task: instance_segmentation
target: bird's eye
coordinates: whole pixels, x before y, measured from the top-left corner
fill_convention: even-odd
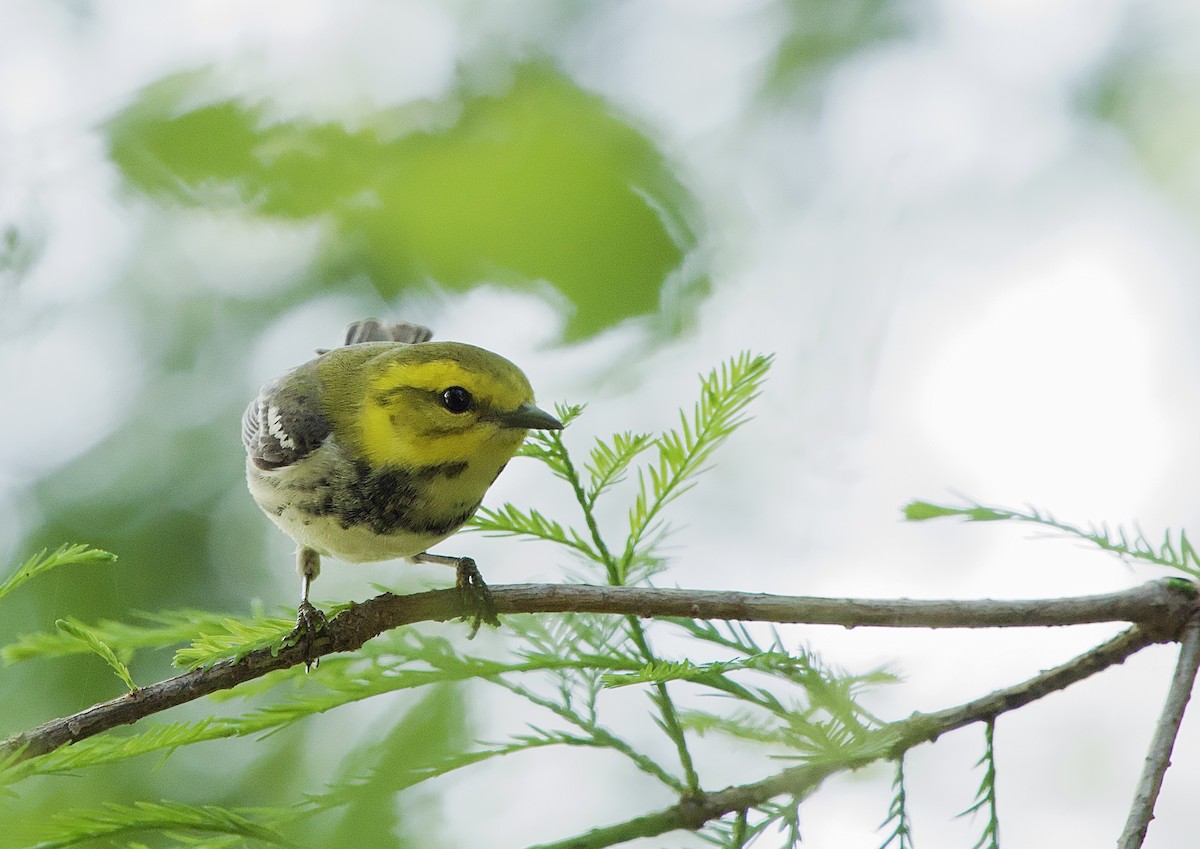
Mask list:
[[[466,412],[472,407],[473,399],[470,392],[464,388],[459,386],[452,386],[444,391],[441,396],[442,403],[445,408],[452,413],[458,414]]]

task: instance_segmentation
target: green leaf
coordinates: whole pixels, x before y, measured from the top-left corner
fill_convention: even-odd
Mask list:
[[[138,689],[133,681],[128,668],[116,655],[112,649],[102,641],[89,629],[79,623],[63,619],[59,619],[54,623],[59,630],[84,644],[93,652],[102,658],[125,684],[131,692]]]
[[[642,453],[654,445],[652,434],[635,434],[631,432],[615,433],[608,443],[598,439],[590,453],[590,463],[586,466],[590,479],[586,498],[589,504],[594,505],[599,496],[622,479],[633,461]]]
[[[660,661],[646,664],[642,669],[635,673],[625,673],[607,674],[602,677],[602,682],[606,687],[615,688],[644,683],[661,683],[674,680],[692,680],[728,670],[731,664],[726,663],[714,663],[697,666],[686,660],[676,662]]]
[[[893,845],[898,849],[913,849],[912,829],[907,800],[908,794],[904,771],[904,760],[903,755],[895,760],[896,769],[893,785],[893,797],[890,804],[887,817],[880,827],[892,826],[887,838],[878,849],[888,849]]]
[[[1008,511],[1004,511],[977,505],[969,507],[953,507],[933,504],[928,502],[914,500],[905,505],[902,509],[904,519],[908,521],[923,521],[931,519],[949,517],[959,517],[972,521],[998,521],[1010,519],[1015,515]]]
[[[206,632],[216,629],[229,617],[225,614],[188,608],[150,613],[140,612],[131,615],[145,622],[141,623],[102,620],[86,627],[99,639],[110,646],[119,657],[127,661],[136,650],[147,648],[165,648],[196,639]],[[55,630],[21,635],[18,639],[0,650],[0,658],[8,665],[39,658],[57,657],[89,651],[88,647],[65,632]]]
[[[985,811],[988,816],[980,835],[971,849],[999,849],[999,822],[996,795],[996,778],[995,743],[994,739],[995,723],[993,718],[985,722],[985,750],[976,765],[985,767],[974,802],[957,816],[963,817]]]
[[[176,667],[189,670],[206,667],[223,660],[236,660],[255,650],[277,646],[294,629],[294,621],[279,618],[239,619],[224,616],[220,623],[221,631],[202,634],[195,638],[191,645],[180,649],[175,654],[173,662]]]
[[[23,760],[13,759],[0,769],[0,787],[14,784],[33,775],[55,775],[78,774],[80,770],[99,765],[124,761],[144,754],[158,752],[171,752],[181,747],[198,742],[237,736],[237,730],[220,718],[209,718],[192,723],[185,722],[145,726],[139,733],[124,736],[112,733],[97,735],[57,749],[36,758]]]
[[[780,37],[773,51],[764,61],[766,95],[793,100],[797,93],[817,89],[836,65],[849,59],[862,50],[881,49],[880,44],[906,38],[917,29],[916,17],[906,5],[877,0],[843,0],[834,4],[817,0],[787,0],[772,8],[776,16],[774,27]]]
[[[1200,554],[1182,529],[1175,534],[1170,530],[1165,531],[1161,542],[1152,541],[1139,527],[1129,530],[1119,525],[1111,529],[1105,524],[1090,524],[1084,527],[1056,519],[1052,514],[1033,508],[1023,511],[972,503],[963,507],[946,506],[914,501],[904,507],[906,518],[912,513],[915,520],[953,516],[958,516],[970,521],[1008,521],[1031,524],[1086,541],[1117,556],[1177,569],[1192,577],[1200,577]]]
[[[363,117],[351,128],[339,123],[280,121],[271,106],[232,100],[196,105],[213,86],[206,73],[183,74],[150,87],[110,125],[111,158],[133,186],[187,205],[251,206],[265,216],[329,223],[326,251],[311,271],[318,285],[337,285],[358,275],[370,280],[384,299],[431,281],[460,292],[483,281],[530,291],[549,285],[567,297],[575,308],[566,311],[568,340],[585,338],[630,317],[652,316],[673,333],[686,324],[709,283],[683,261],[698,243],[695,228],[700,208],[654,143],[607,102],[580,87],[547,62],[533,61],[506,70],[510,84],[498,91],[494,81],[507,75],[491,68],[485,85],[453,91],[443,102],[413,104]]]
[[[64,544],[48,555],[45,549],[32,556],[0,585],[0,598],[2,598],[26,581],[43,574],[54,568],[65,565],[82,564],[86,565],[111,563],[116,561],[116,555],[106,551],[91,548],[81,544]]]
[[[757,397],[773,357],[743,352],[702,378],[700,396],[690,416],[681,411],[679,428],[662,433],[656,443],[658,454],[654,463],[638,468],[638,491],[629,514],[629,534],[625,550],[619,561],[615,582],[624,583],[630,578],[630,567],[640,560],[649,559],[656,540],[661,537],[660,514],[664,507],[687,491],[719,445],[746,421],[744,410]]]
[[[155,836],[174,831],[203,835],[227,835],[243,837],[281,846],[288,845],[279,833],[249,818],[253,812],[210,805],[193,806],[171,801],[136,802],[131,805],[108,803],[99,808],[68,811],[54,817],[43,842],[36,849],[59,849],[86,844],[91,845],[100,840],[128,839],[143,833]]]
[[[523,536],[555,543],[576,550],[593,561],[599,556],[574,528],[565,528],[558,522],[547,518],[535,509],[524,511],[507,502],[498,511],[482,506],[470,522],[472,528],[491,535],[504,536]]]

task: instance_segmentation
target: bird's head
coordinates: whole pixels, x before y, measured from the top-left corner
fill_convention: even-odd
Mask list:
[[[476,461],[498,469],[517,451],[529,429],[559,429],[563,426],[555,417],[537,407],[529,381],[517,366],[495,353],[473,346],[452,342],[429,342],[407,345],[382,342],[358,344],[326,353],[321,370],[332,409],[327,412],[337,423],[351,452],[375,467],[423,468]]]

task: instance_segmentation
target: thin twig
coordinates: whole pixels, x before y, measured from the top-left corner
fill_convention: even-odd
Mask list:
[[[1066,599],[1013,601],[944,601],[831,599],[717,591],[573,585],[513,585],[492,588],[496,610],[502,614],[572,612],[839,625],[847,627],[864,626],[954,628],[1053,626],[1114,621],[1137,622],[1158,641],[1173,641],[1194,612],[1195,596],[1189,584],[1158,580],[1118,593]],[[0,756],[21,752],[21,757],[32,757],[173,707],[260,677],[272,671],[298,665],[308,657],[356,650],[370,639],[392,628],[424,621],[444,621],[466,615],[462,596],[454,589],[399,596],[386,593],[350,607],[331,619],[315,640],[310,654],[304,645],[253,651],[234,661],[219,662],[137,690],[67,717],[59,718],[0,742]]]
[[[1165,773],[1170,764],[1170,758],[1183,716],[1192,691],[1200,664],[1200,616],[1190,621],[1183,632],[1179,657],[1163,710],[1156,727],[1126,824],[1118,844],[1118,849],[1139,849],[1143,844]]]
[[[792,767],[760,781],[686,799],[673,806],[550,844],[545,844],[534,849],[601,849],[638,838],[653,837],[675,830],[698,830],[709,822],[735,812],[761,806],[773,798],[785,794],[801,800],[812,793],[832,774],[858,769],[875,760],[897,757],[903,751],[975,722],[986,721],[1053,693],[1121,662],[1138,651],[1158,641],[1158,637],[1137,625],[1072,660],[1020,683],[955,707],[927,714],[917,714],[884,726],[873,733],[881,743],[867,756],[809,763]]]

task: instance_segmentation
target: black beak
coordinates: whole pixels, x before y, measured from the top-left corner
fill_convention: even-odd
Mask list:
[[[564,427],[558,419],[531,403],[524,403],[512,411],[498,414],[495,419],[502,426],[508,428],[543,429],[560,430]]]

